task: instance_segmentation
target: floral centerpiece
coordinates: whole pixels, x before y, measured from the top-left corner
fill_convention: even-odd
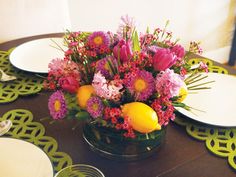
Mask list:
[[[49,65],[49,71],[47,79],[44,83],[45,88],[56,90],[49,99],[48,105],[52,119],[63,119],[64,117],[82,119],[86,119],[87,125],[97,128],[100,131],[106,130],[105,134],[116,134],[120,139],[137,140],[143,136],[148,139],[155,139],[156,135],[160,136],[160,132],[167,126],[170,120],[174,120],[175,116],[174,111],[176,107],[180,106],[188,109],[189,107],[180,102],[187,96],[188,90],[186,79],[187,74],[193,76],[196,72],[207,70],[206,64],[201,63],[193,69],[188,63],[190,53],[201,53],[201,49],[197,42],[191,42],[188,51],[178,44],[178,40],[173,41],[171,32],[167,31],[166,25],[164,29],[156,28],[152,34],[148,30],[144,33],[138,34],[135,28],[134,20],[126,16],[122,18],[122,22],[116,34],[109,32],[98,31],[92,32],[67,32],[64,37],[64,42],[68,48],[63,59],[54,59]],[[90,129],[86,132],[88,137],[94,131]]]

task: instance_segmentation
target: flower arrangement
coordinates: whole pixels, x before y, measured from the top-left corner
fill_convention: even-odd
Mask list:
[[[96,125],[100,127],[108,127],[122,133],[123,137],[134,138],[139,134],[144,134],[159,130],[163,127],[168,125],[169,121],[175,118],[174,109],[179,106],[189,108],[186,104],[181,103],[188,93],[188,83],[193,83],[197,73],[201,71],[207,71],[207,67],[203,62],[193,69],[188,63],[190,53],[201,53],[201,49],[198,42],[191,42],[188,51],[178,44],[178,40],[173,41],[171,32],[167,31],[166,26],[162,29],[158,28],[151,34],[148,29],[145,33],[138,34],[135,28],[134,20],[127,16],[121,18],[122,22],[120,25],[116,34],[109,32],[98,31],[92,32],[67,32],[64,37],[64,41],[69,50],[64,51],[65,55],[64,59],[53,59],[49,66],[49,71],[47,79],[44,83],[45,88],[56,91],[49,98],[48,106],[53,119],[63,119],[64,117],[82,119],[86,119],[88,123]],[[187,74],[191,76],[186,79]]]

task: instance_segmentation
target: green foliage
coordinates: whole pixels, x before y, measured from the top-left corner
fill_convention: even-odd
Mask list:
[[[90,116],[88,112],[84,111],[82,111],[78,112],[75,116],[78,120],[86,120],[90,118]]]
[[[139,52],[141,50],[139,42],[139,38],[138,33],[136,30],[132,36],[133,47],[133,51],[138,51]]]

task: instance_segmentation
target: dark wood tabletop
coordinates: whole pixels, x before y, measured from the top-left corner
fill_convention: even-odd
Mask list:
[[[41,118],[49,116],[47,105],[50,92],[43,91],[38,94],[27,96],[22,96],[13,102],[0,105],[0,116],[6,112],[13,109],[26,109],[32,112],[34,116],[34,120],[42,123],[46,130],[46,135],[55,138],[58,143],[59,150],[65,152],[70,155],[74,164],[81,163],[92,165],[96,167],[102,171],[106,177],[231,177],[236,176],[236,171],[233,170],[227,162],[226,158],[217,157],[213,154],[205,147],[205,142],[197,140],[188,135],[184,127],[172,122],[170,124],[167,129],[167,133],[164,146],[153,156],[140,160],[130,162],[111,160],[102,157],[91,151],[85,142],[82,137],[82,127],[80,124],[74,131],[72,128],[76,122],[65,120],[51,124],[49,120],[40,121]],[[51,34],[29,37],[11,41],[0,44],[0,50],[7,50],[27,41],[47,37],[57,37],[63,35],[58,33],[59,34]],[[225,66],[231,72],[235,74],[235,70],[229,67]]]

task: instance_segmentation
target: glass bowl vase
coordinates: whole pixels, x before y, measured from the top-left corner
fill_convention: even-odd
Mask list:
[[[141,159],[150,156],[158,151],[164,142],[166,133],[166,128],[146,134],[139,134],[134,138],[125,138],[122,133],[112,128],[109,128],[87,123],[83,129],[83,137],[89,146],[91,150],[95,151],[100,155],[106,157],[110,159],[122,160],[129,161]]]

